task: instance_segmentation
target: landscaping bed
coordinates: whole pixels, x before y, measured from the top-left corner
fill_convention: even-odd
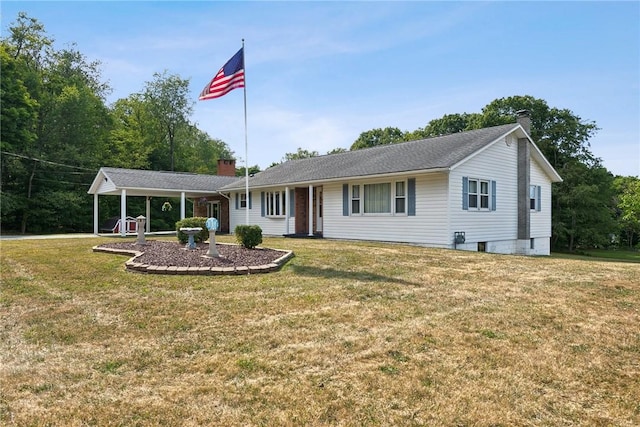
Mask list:
[[[127,269],[134,271],[161,274],[241,274],[269,272],[277,270],[289,259],[293,256],[293,252],[266,248],[258,248],[248,249],[239,245],[227,244],[216,244],[220,257],[206,257],[210,244],[201,243],[197,244],[195,249],[185,249],[184,245],[176,242],[153,240],[142,245],[130,242],[123,242],[103,244],[92,248],[97,252],[103,252],[129,254],[134,256],[125,265]]]

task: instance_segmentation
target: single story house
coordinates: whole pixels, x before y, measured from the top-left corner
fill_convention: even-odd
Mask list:
[[[328,238],[410,243],[424,246],[509,254],[550,255],[552,183],[563,181],[530,137],[530,117],[522,111],[515,123],[420,140],[284,162],[250,177],[248,195],[246,189],[246,179],[235,177],[235,161],[219,160],[217,176],[110,168],[101,168],[88,191],[94,195],[94,233],[98,233],[98,195],[117,195],[121,197],[121,217],[123,224],[127,216],[126,197],[143,196],[147,198],[146,218],[150,216],[149,197],[181,197],[181,219],[185,216],[186,199],[193,201],[194,216],[217,217],[221,232],[230,232],[238,225],[249,223],[261,226],[264,235],[315,236]]]
[[[523,112],[515,123],[420,140],[284,162],[252,176],[249,180],[249,195],[245,189],[245,179],[240,179],[219,189],[229,195],[229,218],[231,231],[237,225],[246,223],[246,214],[249,209],[249,223],[259,225],[265,235],[303,235],[330,238],[412,243],[424,246],[510,254],[550,255],[552,183],[562,180],[530,137],[530,117]]]

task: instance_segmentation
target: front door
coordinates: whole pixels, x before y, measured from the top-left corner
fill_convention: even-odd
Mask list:
[[[306,234],[308,231],[308,216],[307,212],[308,198],[308,187],[296,187],[295,190],[295,234]]]
[[[207,206],[207,217],[210,218],[216,218],[218,222],[218,227],[216,231],[220,231],[221,221],[221,216],[220,201],[210,201]]]

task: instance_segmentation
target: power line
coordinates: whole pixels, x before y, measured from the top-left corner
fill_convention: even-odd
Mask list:
[[[89,171],[94,172],[98,172],[94,169],[93,169],[81,167],[69,165],[45,160],[31,157],[9,152],[3,151],[0,152],[3,154],[8,155],[20,158],[36,161],[48,164],[59,166]]]

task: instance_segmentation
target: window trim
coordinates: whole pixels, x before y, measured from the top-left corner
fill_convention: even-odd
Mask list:
[[[350,216],[409,216],[409,199],[410,199],[408,178],[403,180],[376,181],[349,185],[348,193],[349,211]],[[365,196],[366,192],[364,190],[366,185],[382,185],[385,184],[389,185],[389,212],[365,212],[365,207],[366,203]],[[399,213],[396,209],[396,204],[399,200],[403,200],[403,211]],[[397,186],[401,182],[404,195],[397,195]],[[354,211],[354,201],[358,206],[358,210]],[[354,197],[354,189],[357,193],[357,197]]]
[[[248,196],[248,198],[245,192],[236,192],[235,195],[235,209],[238,210],[244,210],[248,208],[248,209],[252,209],[251,198],[251,191],[249,191]],[[244,198],[244,202],[245,206],[242,206],[243,200]]]
[[[496,181],[491,179],[463,176],[462,189],[462,194],[463,198],[462,203],[462,209],[467,211],[490,212],[496,210],[497,190],[497,186]],[[476,183],[476,191],[472,193],[471,189],[472,183]],[[475,196],[475,206],[472,207],[471,198]],[[485,184],[487,193],[483,192],[483,184]],[[486,201],[486,207],[483,207],[483,201]]]
[[[287,201],[288,195],[286,194],[286,190],[282,190],[272,191],[268,191],[264,193],[264,199],[265,217],[270,218],[285,218],[287,214]]]
[[[537,185],[529,185],[529,210],[532,212],[541,212],[541,186]],[[531,206],[533,201],[533,207]],[[533,197],[531,197],[533,192]]]
[[[360,191],[360,184],[354,184],[350,186],[349,199],[349,211],[351,215],[363,215],[362,202],[363,197]],[[358,208],[356,213],[354,206],[354,202],[358,202],[357,203]],[[357,190],[357,197],[355,197],[355,190]]]

